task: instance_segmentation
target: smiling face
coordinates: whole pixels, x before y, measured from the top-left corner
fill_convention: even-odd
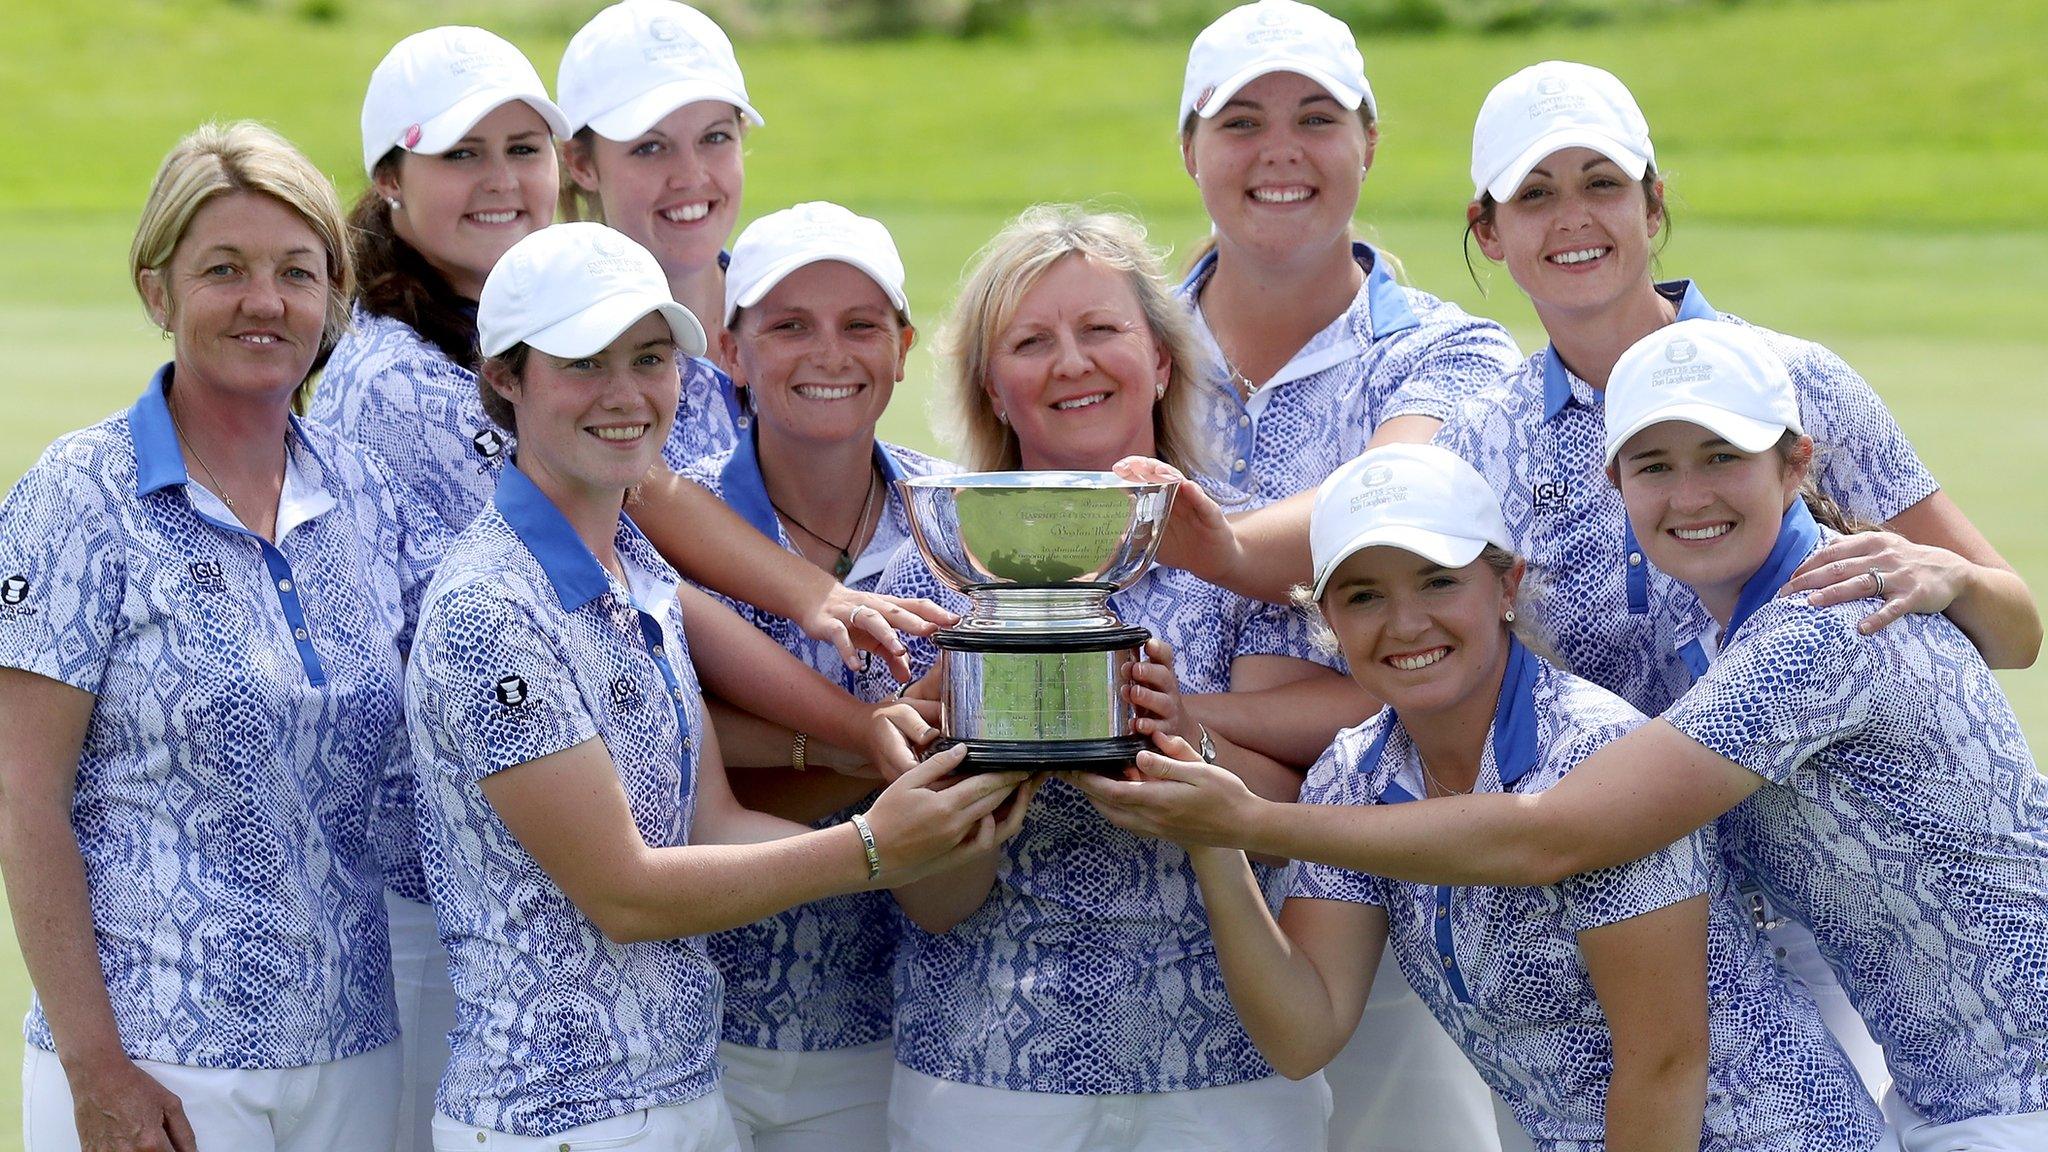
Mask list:
[[[680,385],[675,340],[666,320],[656,312],[639,319],[600,353],[580,358],[558,358],[532,349],[519,379],[508,379],[493,360],[485,365],[490,384],[515,408],[519,447],[518,466],[560,505],[579,500],[613,501],[644,477],[657,461],[675,417]]]
[[[1692,588],[1719,620],[1731,615],[1744,583],[1764,564],[1776,542],[1785,510],[1797,495],[1811,458],[1811,440],[1801,437],[1788,460],[1776,450],[1746,454],[1710,430],[1691,423],[1668,421],[1648,427],[1626,441],[1616,459],[1614,472],[1632,528],[1652,564]]]
[[[1126,455],[1154,454],[1154,407],[1171,371],[1170,353],[1151,330],[1128,274],[1072,253],[1053,262],[1023,294],[1008,322],[994,333],[987,389],[991,402],[1017,436],[1022,468],[1104,470]]]
[[[380,166],[375,182],[380,195],[399,201],[391,216],[394,232],[419,252],[464,298],[476,299],[490,270],[516,241],[552,223],[558,184],[556,155],[548,125],[530,105],[515,99],[489,112],[449,150],[437,156],[400,152],[396,166]]]
[[[744,180],[740,114],[732,104],[703,100],[677,108],[636,139],[619,143],[591,131],[568,150],[572,178],[584,189],[598,193],[607,223],[652,251],[673,283],[712,265],[731,236],[739,214]]]
[[[330,291],[327,249],[305,219],[283,202],[257,192],[235,192],[213,197],[195,213],[164,268],[143,275],[141,282],[148,311],[173,335],[177,388],[217,389],[258,402],[284,402],[307,375],[319,349]]]
[[[872,441],[875,426],[903,375],[904,362],[915,332],[900,323],[884,289],[866,273],[840,261],[820,261],[792,271],[755,305],[742,310],[723,337],[736,384],[750,389],[764,433],[810,443],[838,443],[853,439]]]
[[[1632,292],[1641,292],[1649,280],[1653,238],[1663,225],[1662,210],[1652,206],[1641,181],[1631,179],[1614,162],[1593,149],[1573,147],[1548,155],[1530,172],[1507,202],[1495,205],[1490,222],[1475,216],[1473,234],[1488,258],[1505,263],[1515,281],[1542,311],[1593,312]]]
[[[1368,133],[1357,111],[1348,110],[1315,81],[1295,73],[1273,71],[1246,84],[1212,118],[1195,117],[1193,132],[1184,140],[1184,162],[1223,241],[1279,259],[1349,241],[1350,224],[1376,142],[1376,131]]]
[[[1388,546],[1373,546],[1348,556],[1336,569],[1319,605],[1360,687],[1395,708],[1410,725],[1422,717],[1451,712],[1480,700],[1490,710],[1505,667],[1510,635],[1502,617],[1512,606],[1521,575],[1520,565],[1503,575],[1481,558],[1458,569],[1445,569],[1415,553]]]

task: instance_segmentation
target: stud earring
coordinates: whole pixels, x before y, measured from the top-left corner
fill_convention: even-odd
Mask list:
[[[395,197],[386,197],[386,204],[391,211],[398,211],[401,207],[401,203],[399,199]]]
[[[1155,400],[1163,400],[1166,390],[1166,384],[1162,382],[1155,385]]]
[[[1007,426],[1008,422],[1007,415],[1005,411],[998,409],[995,413],[995,417],[1000,425]]]
[[[1505,612],[1503,616],[1503,622],[1510,624],[1515,623],[1516,617],[1514,610],[1510,609]]]

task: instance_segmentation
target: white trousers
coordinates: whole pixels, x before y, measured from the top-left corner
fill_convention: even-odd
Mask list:
[[[390,927],[391,959],[399,1023],[401,1068],[393,1152],[428,1152],[432,1147],[432,1127],[438,1083],[449,1059],[448,1034],[456,1025],[456,1002],[448,972],[448,956],[439,938],[432,906],[403,898],[387,890],[383,895]]]
[[[1889,1125],[1887,1135],[1878,1152],[2041,1152],[2048,1147],[2048,1112],[1979,1117],[1940,1125],[1921,1117],[1892,1090],[1887,1090],[1881,1106]]]
[[[725,1043],[720,1044],[721,1084],[736,1126],[741,1152],[886,1152],[886,1117],[893,1068],[893,1045],[887,1040],[854,1048],[816,1052],[772,1050]]]
[[[1813,997],[1823,1022],[1850,1060],[1875,1101],[1883,1101],[1893,1082],[1880,1045],[1872,1038],[1863,1019],[1850,1000],[1832,968],[1827,965],[1810,930],[1796,920],[1785,918],[1764,930],[1765,939],[1784,970],[1804,985]]]
[[[387,1152],[391,1147],[400,1058],[396,1043],[329,1063],[286,1069],[213,1069],[137,1060],[136,1065],[178,1096],[202,1152]],[[30,1045],[24,1052],[23,1083],[24,1149],[28,1152],[78,1152],[82,1145],[76,1129],[70,1085],[56,1055]]]
[[[715,1089],[687,1103],[642,1110],[539,1137],[516,1136],[463,1124],[439,1113],[432,1118],[433,1152],[590,1152],[613,1149],[632,1149],[636,1152],[737,1152],[739,1147],[732,1120],[722,1093]]]
[[[1497,1152],[1500,1146],[1492,1091],[1407,982],[1391,952],[1384,952],[1360,1024],[1345,1047],[1325,1070],[1334,1106],[1330,1129],[1329,1152]],[[1507,1128],[1517,1132],[1510,1116]]]
[[[1095,1096],[1012,1091],[937,1079],[896,1065],[889,1105],[890,1152],[1301,1152],[1315,1152],[1326,1147],[1330,1099],[1321,1074],[1296,1082],[1279,1076],[1233,1085],[1175,1092]]]

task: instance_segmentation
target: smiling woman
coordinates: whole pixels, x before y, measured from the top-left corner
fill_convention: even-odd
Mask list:
[[[200,129],[180,143],[160,168],[132,248],[131,270],[148,314],[171,335],[173,356],[129,411],[59,440],[0,507],[0,571],[10,574],[0,618],[0,856],[20,944],[38,995],[28,1019],[24,1106],[27,1147],[190,1146],[385,1152],[391,1145],[400,1074],[380,874],[368,837],[375,787],[401,754],[401,640],[425,567],[413,512],[364,453],[290,414],[294,395],[344,322],[349,275],[334,191],[307,159],[267,129],[244,123]]]

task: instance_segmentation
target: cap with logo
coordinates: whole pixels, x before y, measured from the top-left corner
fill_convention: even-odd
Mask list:
[[[558,70],[557,89],[572,134],[587,126],[605,138],[621,142],[641,136],[678,107],[703,100],[734,105],[755,126],[765,122],[749,102],[744,82],[730,39],[707,15],[674,0],[624,0],[598,12],[570,40]]]
[[[1606,460],[1611,466],[1628,440],[1650,426],[1671,421],[1691,423],[1709,430],[1743,452],[1756,453],[1770,449],[1786,432],[1803,433],[1796,392],[1782,358],[1752,329],[1723,321],[1692,319],[1665,326],[1631,346],[1614,365],[1605,394]]]
[[[1484,478],[1466,461],[1448,450],[1427,444],[1392,444],[1370,449],[1334,472],[1319,488],[1313,507],[1310,526],[1315,598],[1320,599],[1336,569],[1349,557],[1368,547],[1387,546],[1411,552],[1445,568],[1461,568],[1477,559],[1489,543],[1511,551],[1514,545],[1497,500]]]
[[[1187,126],[1191,114],[1211,118],[1246,84],[1271,72],[1292,72],[1316,81],[1349,111],[1363,105],[1377,117],[1375,100],[1365,74],[1362,56],[1348,25],[1315,7],[1292,0],[1261,0],[1227,11],[1198,35],[1190,50],[1180,102],[1178,126]]]
[[[397,43],[373,70],[362,107],[361,122],[364,168],[372,176],[377,162],[394,148],[433,156],[448,151],[487,114],[513,99],[527,103],[543,118],[554,137],[566,139],[570,133],[563,113],[549,98],[538,73],[516,47],[487,30],[465,26],[444,26],[413,34]]]
[[[882,224],[831,202],[806,202],[759,218],[742,231],[734,244],[725,279],[724,325],[730,326],[738,310],[758,304],[779,282],[798,269],[822,261],[840,261],[861,270],[878,284],[898,313],[908,314],[903,263],[889,231]]]
[[[704,330],[690,311],[672,298],[666,277],[655,258],[636,242],[607,226],[591,222],[571,222],[540,229],[515,243],[492,269],[481,292],[477,317],[480,348],[485,356],[497,356],[522,342],[552,357],[586,357],[604,349],[623,332],[651,312],[662,314],[679,348],[685,355],[701,356],[707,348]]]
[[[1646,119],[1628,89],[1612,73],[1585,64],[1550,60],[1525,68],[1496,85],[1485,99],[1475,124],[1471,169],[1475,199],[1488,193],[1499,203],[1511,197],[1524,178],[1549,155],[1568,147],[1586,147],[1614,161],[1632,179],[1640,179],[1655,159]]]

